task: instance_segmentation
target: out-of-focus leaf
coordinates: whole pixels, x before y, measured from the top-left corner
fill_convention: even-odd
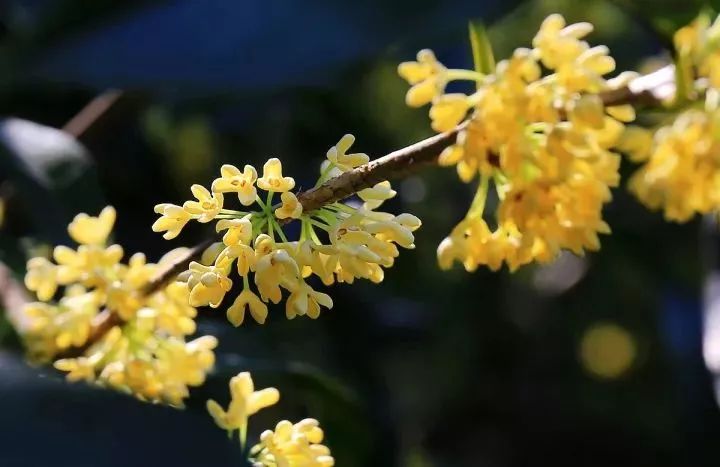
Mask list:
[[[298,361],[283,362],[274,360],[246,358],[235,355],[224,355],[222,360],[218,362],[218,374],[225,376],[229,379],[239,371],[262,372],[268,374],[297,380],[319,394],[323,394],[326,398],[343,404],[354,405],[358,403],[358,398],[349,388],[320,369],[311,365]]]
[[[655,31],[668,47],[672,45],[671,38],[675,31],[688,23],[709,3],[714,3],[706,0],[612,0],[612,3],[619,7],[629,14],[639,23]]]
[[[491,74],[495,69],[495,60],[491,43],[487,34],[487,30],[481,21],[472,21],[468,23],[469,31],[469,35],[472,49],[473,61],[475,70],[484,74]]]
[[[82,211],[95,212],[104,204],[94,167],[85,148],[72,136],[60,130],[17,118],[10,118],[0,121],[0,169],[5,178],[17,192],[18,198],[38,232],[48,240],[57,241],[66,237],[65,227],[75,214]]]

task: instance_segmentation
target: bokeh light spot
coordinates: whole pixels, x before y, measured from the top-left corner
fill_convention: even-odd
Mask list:
[[[628,330],[614,323],[595,323],[586,330],[581,339],[579,351],[579,358],[584,369],[591,374],[602,379],[616,379],[628,371],[633,364],[637,356],[637,347],[633,337]]]

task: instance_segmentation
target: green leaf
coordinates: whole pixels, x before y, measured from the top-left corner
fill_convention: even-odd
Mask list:
[[[495,61],[491,45],[486,28],[482,22],[478,21],[471,21],[469,24],[469,33],[472,50],[474,65],[476,71],[483,74],[492,74],[495,70]]]

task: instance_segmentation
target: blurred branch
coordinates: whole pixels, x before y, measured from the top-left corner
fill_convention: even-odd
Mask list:
[[[98,95],[91,101],[77,114],[63,126],[62,130],[76,137],[82,134],[100,118],[122,95],[122,91],[113,89],[110,89]]]
[[[313,211],[331,203],[342,200],[364,189],[369,188],[382,181],[406,177],[419,168],[434,164],[442,151],[454,143],[458,134],[468,124],[467,120],[451,131],[434,136],[397,150],[338,176],[317,187],[301,192],[297,196],[305,212]],[[668,65],[656,71],[638,78],[622,88],[599,94],[606,106],[627,104],[658,105],[674,94],[674,66]],[[156,292],[172,280],[202,255],[203,251],[213,243],[214,239],[208,239],[190,249],[182,256],[168,266],[146,285],[141,294],[146,296]],[[112,311],[104,310],[93,324],[88,340],[83,346],[72,348],[59,357],[69,357],[82,355],[86,349],[96,342],[113,327],[123,323],[122,319]]]
[[[14,327],[21,329],[25,321],[22,310],[25,304],[31,301],[24,286],[14,277],[12,272],[4,263],[0,262],[0,304],[5,311],[7,317]]]

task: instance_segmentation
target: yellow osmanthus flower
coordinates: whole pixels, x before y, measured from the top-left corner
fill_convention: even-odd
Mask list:
[[[707,14],[701,14],[693,22],[677,31],[674,36],[674,44],[679,58],[678,63],[683,69],[679,71],[685,74],[686,79],[690,81],[697,77],[707,78],[707,86],[720,90],[720,14],[713,22]]]
[[[279,467],[330,467],[334,465],[334,460],[329,449],[322,443],[324,434],[317,420],[308,418],[294,424],[286,420],[279,422],[273,430],[265,430],[260,437],[260,441],[250,449],[250,461],[256,466]],[[237,430],[240,444],[245,447],[249,418],[261,410],[277,403],[280,397],[279,391],[271,387],[256,391],[250,372],[242,372],[232,378],[229,383],[231,399],[226,410],[214,400],[208,400],[206,404],[208,411],[218,426],[232,436],[233,432]],[[78,369],[77,374],[79,378],[83,377],[85,372]]]
[[[434,53],[431,50],[425,49],[418,52],[416,61],[402,62],[398,68],[398,73],[412,85],[406,96],[406,104],[412,107],[419,107],[428,103],[443,92],[448,81],[447,70],[436,58]]]
[[[213,418],[218,426],[231,434],[237,429],[241,444],[245,444],[249,417],[255,414],[260,410],[276,404],[280,396],[279,391],[271,387],[256,391],[250,373],[242,372],[232,378],[229,383],[231,400],[226,411],[214,400],[207,400],[207,410]]]
[[[455,167],[462,182],[480,179],[475,198],[465,218],[438,247],[438,257],[441,267],[448,268],[457,260],[470,271],[482,264],[496,270],[506,263],[512,271],[532,261],[545,262],[553,260],[562,248],[579,254],[600,248],[598,234],[610,232],[602,217],[602,208],[611,198],[610,189],[619,183],[619,155],[614,150],[623,135],[624,123],[634,119],[635,113],[631,106],[605,106],[598,93],[623,85],[633,77],[622,75],[611,81],[603,77],[614,70],[616,64],[604,46],[592,47],[582,38],[593,30],[589,23],[567,24],[561,15],[550,15],[542,24],[532,43],[533,49],[519,48],[506,60],[500,61],[493,72],[485,75],[468,70],[452,70],[440,65],[422,67],[419,61],[400,65],[399,74],[413,85],[423,76],[443,75],[445,82],[460,79],[476,82],[477,91],[470,95],[457,93],[443,94],[443,88],[437,88],[431,98],[414,101],[432,104],[429,113],[433,128],[439,132],[452,130],[462,122],[466,122],[455,143],[440,153],[439,164]],[[492,230],[485,221],[485,201],[492,186],[500,198],[496,212],[496,226]]]
[[[691,110],[681,113],[671,125],[663,127],[655,132],[654,144],[647,160],[631,178],[629,182],[629,188],[644,204],[653,209],[662,209],[667,220],[679,222],[687,221],[697,214],[704,214],[718,211],[720,207],[720,141],[716,136],[720,130],[720,110],[715,109],[709,111]]]
[[[281,195],[281,199],[282,203],[281,207],[275,210],[275,216],[279,219],[289,219],[287,218],[298,219],[301,215],[303,209],[296,196],[291,192],[283,192]]]
[[[173,251],[156,264],[148,263],[143,254],[134,254],[125,265],[121,261],[124,254],[122,246],[105,244],[113,226],[116,211],[106,207],[98,218],[81,213],[68,227],[71,237],[81,243],[76,250],[66,246],[56,246],[53,253],[56,264],[40,257],[29,259],[25,282],[29,289],[36,292],[40,301],[28,304],[16,324],[31,358],[40,361],[53,361],[63,351],[86,345],[93,325],[102,314],[115,313],[123,322],[122,326],[116,326],[76,357],[55,360],[55,368],[67,373],[69,381],[86,381],[130,393],[143,400],[181,406],[191,387],[201,385],[214,363],[213,349],[217,344],[215,337],[205,336],[186,342],[186,336],[195,333],[196,309],[188,304],[191,293],[185,284],[174,282],[147,297],[142,290],[159,270],[173,260]],[[58,290],[62,290],[62,297],[55,303],[51,302]]]
[[[204,223],[212,221],[220,212],[222,208],[224,199],[223,194],[218,192],[212,193],[201,185],[196,184],[191,187],[192,194],[197,198],[197,201],[186,201],[183,206],[184,210],[190,214],[197,217],[198,222]]]
[[[261,434],[260,442],[251,449],[250,453],[253,465],[272,467],[278,466],[297,467],[330,467],[334,466],[334,460],[328,447],[322,444],[324,434],[317,420],[308,418],[294,424],[286,420],[281,421],[276,425],[275,430],[266,430]]]
[[[99,245],[105,243],[111,231],[116,219],[116,212],[113,207],[109,206],[102,210],[98,217],[93,217],[86,214],[78,214],[68,227],[68,232],[73,240],[80,244],[93,245]]]
[[[152,226],[153,232],[164,232],[163,237],[168,240],[170,240],[178,236],[182,229],[193,216],[181,206],[166,203],[155,206],[155,212],[162,215],[156,220]]]
[[[705,94],[705,108],[694,107],[679,113],[672,122],[657,129],[651,139],[650,132],[638,129],[623,142],[632,160],[644,163],[630,180],[629,187],[639,200],[652,209],[662,210],[667,221],[686,222],[696,215],[720,211],[720,115],[720,16],[711,24],[710,16],[703,14],[689,25],[677,31],[674,38],[677,55],[678,76],[685,78],[679,80],[677,101],[694,97],[701,92]]]
[[[268,307],[258,296],[249,289],[245,288],[239,295],[228,309],[227,314],[228,319],[235,327],[239,326],[243,323],[246,309],[249,309],[250,313],[257,323],[264,324],[268,313]]]
[[[280,193],[288,191],[294,188],[295,182],[292,177],[284,177],[282,174],[282,164],[280,160],[276,158],[271,158],[263,165],[263,176],[257,180],[257,186],[266,191],[280,192]]]
[[[190,305],[195,307],[208,305],[214,308],[218,307],[222,301],[225,295],[232,288],[232,280],[227,277],[228,270],[215,266],[206,266],[197,262],[190,262],[187,281],[190,292],[189,301]]]
[[[248,206],[254,204],[257,196],[257,191],[255,184],[257,177],[257,172],[253,166],[246,164],[242,173],[237,167],[227,164],[221,167],[221,177],[215,180],[212,184],[212,191],[218,193],[223,193],[232,192],[237,193],[239,200],[243,206]]]
[[[188,270],[178,277],[188,285],[190,305],[219,307],[234,283],[242,283],[242,289],[225,313],[235,327],[245,322],[245,314],[248,310],[255,321],[261,324],[267,320],[269,302],[279,304],[286,296],[286,317],[291,319],[301,315],[316,319],[323,308],[332,309],[333,303],[329,295],[316,290],[309,284],[310,276],[315,275],[327,286],[339,281],[351,283],[358,278],[379,282],[384,278],[383,268],[391,267],[399,254],[398,247],[414,248],[414,232],[421,224],[419,219],[409,214],[394,215],[376,210],[383,202],[396,194],[387,180],[357,193],[364,204],[360,208],[337,202],[306,213],[297,196],[290,191],[295,185],[293,178],[283,176],[280,160],[272,158],[264,164],[262,177],[255,179],[256,170],[247,164],[243,172],[229,165],[221,167],[221,177],[213,181],[213,194],[198,185],[193,186],[193,192],[200,201],[183,204],[184,214],[177,214],[175,205],[161,204],[155,210],[162,215],[155,230],[167,230],[173,237],[187,220],[207,221],[208,211],[214,216],[216,232],[223,232],[222,243],[216,242],[203,256],[203,261],[191,263]],[[360,166],[370,160],[366,154],[349,152],[354,139],[353,135],[344,135],[337,144],[327,151],[327,158],[321,165],[317,186],[336,176]],[[254,183],[268,194],[265,201],[255,194],[256,210],[235,210],[224,206],[225,199],[216,195],[250,189]],[[285,224],[295,220],[300,222],[299,236],[291,241],[283,230]],[[273,205],[273,197],[280,193],[280,205]],[[204,202],[209,202],[206,211],[200,212]],[[241,280],[233,279],[236,271]],[[244,209],[248,204],[240,199]]]
[[[354,153],[348,154],[347,152],[355,141],[355,137],[350,134],[346,134],[339,140],[337,144],[329,149],[326,156],[327,160],[326,162],[336,167],[342,172],[346,171],[365,164],[369,162],[369,155],[362,153]]]
[[[32,291],[35,291],[39,299],[43,301],[49,301],[54,295],[58,287],[58,279],[57,266],[50,262],[47,258],[39,257],[33,257],[27,263],[27,271],[24,282],[27,288]]]
[[[219,220],[216,225],[216,231],[226,230],[226,233],[223,237],[223,242],[228,248],[237,245],[248,245],[252,238],[252,232],[253,230],[249,215],[239,219],[227,219]]]

